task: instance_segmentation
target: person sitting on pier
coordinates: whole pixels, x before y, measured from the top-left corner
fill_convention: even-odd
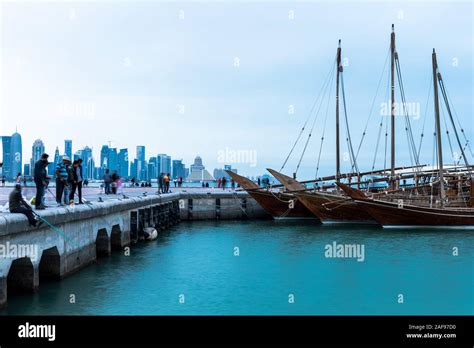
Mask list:
[[[39,227],[43,222],[43,221],[36,219],[33,212],[32,208],[27,204],[23,198],[21,190],[21,184],[17,183],[14,188],[10,194],[9,199],[9,209],[11,213],[24,214],[28,218],[29,224],[35,227]]]

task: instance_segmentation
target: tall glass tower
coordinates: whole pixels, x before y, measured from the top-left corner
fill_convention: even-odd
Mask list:
[[[12,178],[12,173],[11,166],[12,162],[11,145],[11,137],[9,136],[2,136],[3,158],[2,176],[4,176],[7,180],[11,180]]]
[[[21,136],[19,133],[15,132],[11,137],[11,179],[15,178],[17,174],[22,172],[22,141]]]
[[[64,152],[66,156],[68,156],[72,161],[72,140],[65,140],[65,152]]]

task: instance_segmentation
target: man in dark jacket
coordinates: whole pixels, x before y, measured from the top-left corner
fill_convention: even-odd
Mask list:
[[[43,203],[43,199],[45,191],[45,187],[46,187],[49,180],[46,169],[48,164],[48,159],[49,155],[44,152],[39,160],[35,163],[34,172],[34,179],[36,186],[36,192],[35,205],[36,209],[40,210],[41,209],[46,209]]]
[[[78,174],[77,176],[78,170],[78,165],[79,167],[78,160],[74,161],[72,166],[70,166],[68,174],[68,181],[71,187],[71,189],[69,197],[69,204],[73,204],[74,202],[74,197],[78,184]]]
[[[77,161],[78,165],[76,169],[76,174],[78,178],[77,185],[78,194],[79,200],[79,204],[83,204],[82,197],[83,177],[83,169],[82,165],[83,161],[80,157]]]
[[[28,218],[29,224],[35,227],[39,227],[42,223],[42,221],[36,219],[33,213],[32,209],[24,200],[22,196],[21,189],[21,184],[17,183],[14,188],[9,197],[9,209],[11,213],[19,213],[23,214]]]

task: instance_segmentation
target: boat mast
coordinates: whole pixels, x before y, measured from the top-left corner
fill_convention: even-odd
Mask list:
[[[439,111],[438,88],[438,70],[436,54],[435,49],[433,49],[432,57],[434,92],[434,107],[435,115],[436,127],[438,154],[439,182],[440,180],[440,191],[441,205],[444,205],[445,196],[445,192],[443,174],[443,168],[442,145],[441,136],[440,115]]]
[[[392,189],[395,189],[395,128],[395,56],[396,52],[395,47],[395,39],[394,24],[392,24],[391,41],[390,45],[391,53],[391,114],[391,178],[390,180]]]
[[[339,40],[337,52],[337,65],[336,88],[336,181],[339,182],[340,180],[340,145],[339,124],[339,96],[340,72],[342,72],[341,57],[341,40]]]

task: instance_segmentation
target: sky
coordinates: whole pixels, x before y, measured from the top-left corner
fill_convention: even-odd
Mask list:
[[[280,169],[310,112],[312,106],[333,66],[338,40],[342,40],[346,105],[351,136],[356,150],[367,123],[366,135],[358,157],[358,168],[363,171],[371,169],[377,142],[381,112],[388,84],[387,69],[381,77],[389,45],[391,23],[395,23],[396,39],[407,101],[413,106],[412,128],[417,145],[425,123],[421,163],[433,163],[433,115],[431,52],[436,47],[439,66],[455,110],[468,139],[473,139],[473,4],[468,1],[453,2],[437,1],[372,1],[358,2],[322,1],[286,2],[239,1],[135,2],[86,1],[26,2],[6,1],[1,4],[0,135],[11,135],[17,127],[23,141],[24,164],[31,156],[31,147],[35,139],[43,139],[48,153],[53,154],[57,145],[64,152],[64,139],[73,139],[73,152],[85,146],[92,147],[97,163],[102,144],[129,149],[130,159],[135,158],[137,145],[146,145],[146,158],[163,152],[190,165],[196,155],[200,155],[207,169],[220,168],[229,163],[245,175],[263,174],[267,167]],[[335,167],[335,87],[330,84],[329,91],[315,109],[322,105],[297,176],[314,178],[323,131],[324,137],[319,174],[333,175]],[[397,165],[411,165],[402,116],[397,118]],[[314,118],[310,118],[306,129],[284,169],[285,173],[294,173]],[[341,126],[342,171],[350,171],[345,126]],[[379,146],[375,168],[383,168],[383,139]],[[447,153],[451,152],[446,135],[443,148]],[[375,99],[379,78],[381,83]]]

